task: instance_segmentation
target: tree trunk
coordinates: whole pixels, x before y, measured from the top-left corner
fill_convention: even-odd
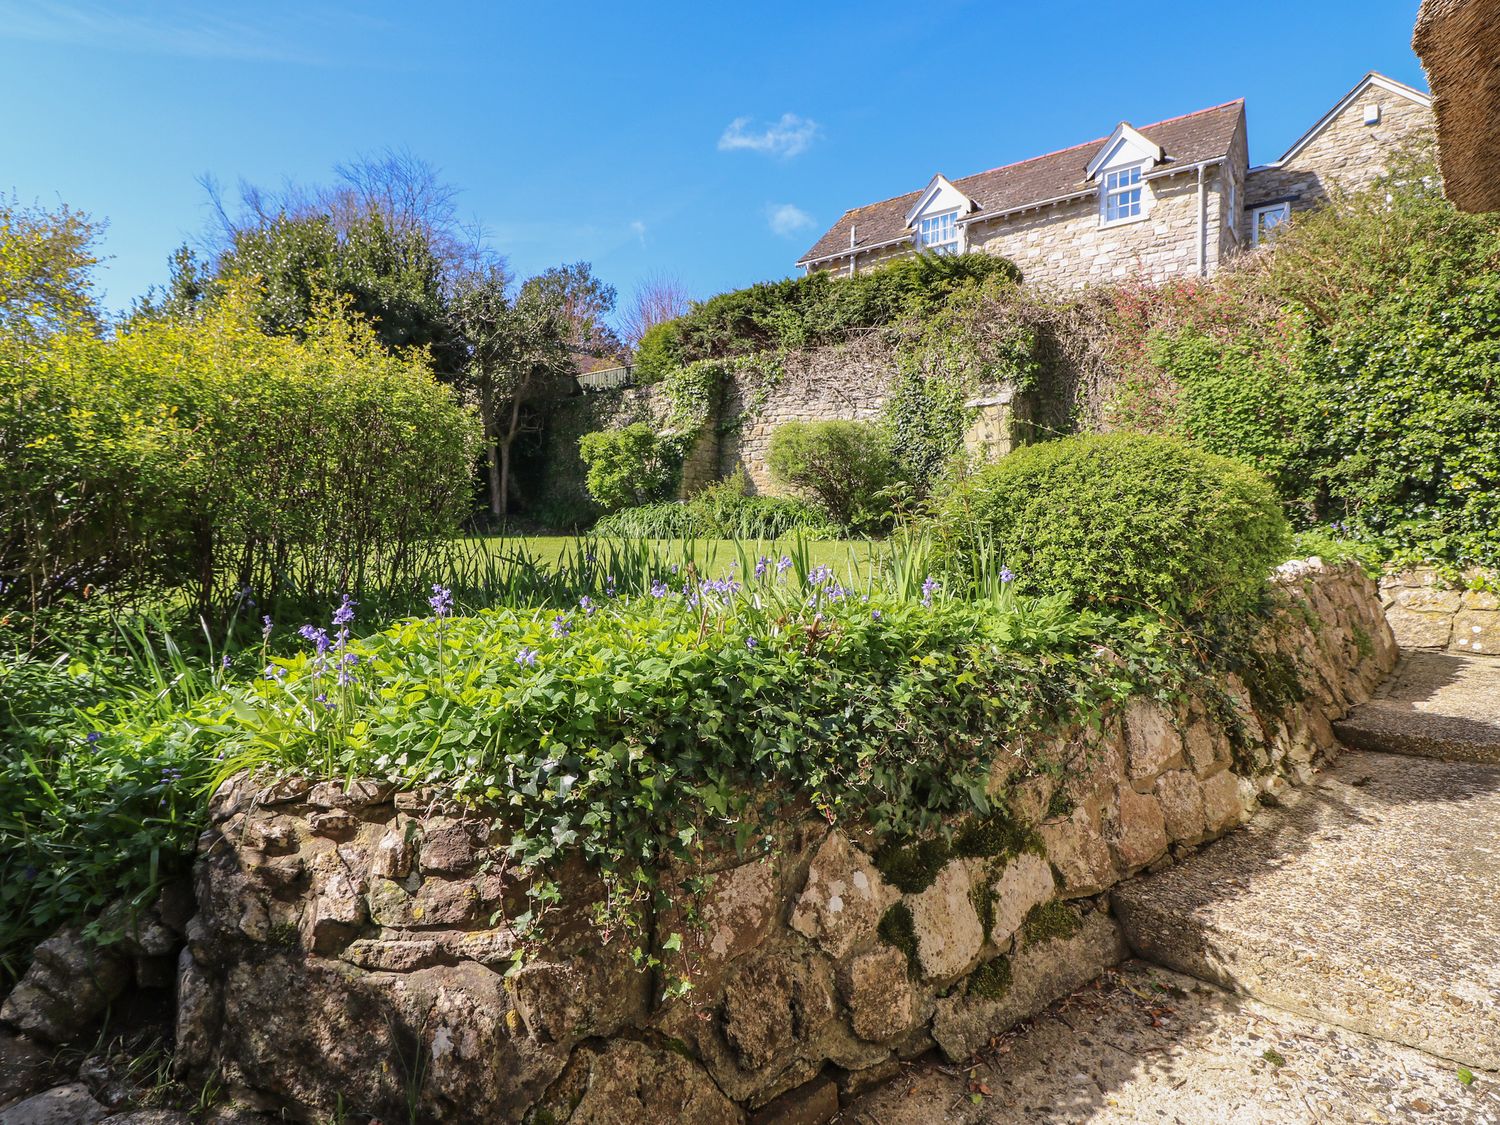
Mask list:
[[[509,477],[511,446],[519,429],[521,400],[519,393],[512,398],[507,431],[498,443],[500,460],[498,481],[499,497],[499,507],[495,510],[501,517],[508,515],[509,493],[510,484]]]
[[[480,394],[480,409],[486,460],[486,470],[490,509],[493,515],[498,516],[502,514],[502,505],[501,475],[496,448],[497,440],[493,393],[492,389],[486,387]]]

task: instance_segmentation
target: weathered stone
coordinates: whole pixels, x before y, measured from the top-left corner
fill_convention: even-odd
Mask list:
[[[1463,609],[1455,615],[1449,650],[1480,655],[1500,655],[1500,610],[1476,609]]]
[[[705,955],[721,961],[727,960],[756,948],[762,943],[776,912],[776,892],[771,861],[761,860],[732,868],[715,876],[703,909],[704,922],[702,947]]]
[[[179,955],[178,962],[174,1065],[174,1071],[183,1075],[205,1065],[212,1056],[221,1029],[223,1013],[222,998],[217,985],[196,961],[190,949],[183,949]]]
[[[1068,817],[1046,822],[1039,829],[1049,860],[1062,878],[1064,894],[1073,897],[1099,893],[1117,880],[1119,873],[1112,854],[1096,818],[1085,808],[1078,808]]]
[[[111,1115],[101,1121],[98,1125],[193,1125],[192,1117],[181,1111],[166,1109],[137,1109]]]
[[[337,857],[330,854],[330,859],[324,861],[316,870],[314,887],[303,916],[302,929],[304,947],[315,953],[330,953],[342,948],[355,938],[368,917],[364,897],[358,893],[346,871],[338,863]]]
[[[902,951],[890,946],[880,946],[852,958],[840,975],[839,984],[844,1001],[850,1010],[851,1025],[856,1035],[872,1042],[882,1042],[899,1036],[911,1027],[915,1014],[915,999],[908,974],[907,957]]]
[[[1386,618],[1401,648],[1442,648],[1447,646],[1452,632],[1452,616],[1441,613],[1425,613],[1408,610],[1399,606],[1393,606],[1386,610]]]
[[[251,818],[244,823],[242,839],[247,846],[268,854],[285,854],[295,851],[298,845],[293,818],[286,816],[265,819]]]
[[[89,1028],[127,984],[131,974],[129,962],[109,949],[102,949],[83,937],[79,929],[64,928],[36,948],[31,966],[0,1006],[0,1019],[23,1034],[62,1046]]]
[[[332,838],[342,838],[354,832],[360,824],[359,818],[352,813],[341,810],[313,813],[308,818],[309,828],[314,834]]]
[[[722,1032],[742,1068],[751,1071],[781,1069],[796,1053],[796,1046],[815,1037],[836,1014],[830,983],[808,964],[790,954],[773,951],[761,955],[734,972],[724,990],[722,1008]]]
[[[381,837],[372,854],[369,874],[373,878],[392,880],[403,880],[411,871],[413,859],[413,848],[402,831],[393,830],[387,832]]]
[[[1167,835],[1175,842],[1198,843],[1208,832],[1201,785],[1190,770],[1175,770],[1163,774],[1156,780],[1155,793],[1164,817]]]
[[[463,823],[439,822],[424,828],[420,844],[419,862],[423,872],[459,875],[470,873],[477,867],[481,856],[479,844],[475,839],[473,827]]]
[[[1138,793],[1128,785],[1122,785],[1119,792],[1117,820],[1112,844],[1120,865],[1127,870],[1138,868],[1150,863],[1166,852],[1169,843],[1164,816],[1159,802],[1153,796]]]
[[[34,1092],[46,1084],[50,1071],[51,1052],[45,1050],[35,1041],[0,1028],[0,1107]]]
[[[261,789],[254,796],[255,803],[264,806],[271,806],[299,802],[312,790],[314,783],[303,777],[289,777],[280,779]]]
[[[838,1086],[833,1080],[821,1076],[780,1095],[751,1115],[749,1125],[823,1125],[837,1115],[840,1107]]]
[[[647,1008],[650,974],[632,964],[619,939],[613,948],[600,949],[596,954],[566,962],[529,962],[509,977],[508,986],[517,1011],[529,1035],[540,1042],[570,1044],[588,1036],[610,1036],[629,1023],[643,1020]]]
[[[1224,770],[1204,782],[1201,791],[1203,801],[1206,830],[1212,834],[1220,833],[1240,823],[1245,817],[1245,796],[1241,788],[1240,779],[1232,771]]]
[[[307,795],[306,802],[311,808],[328,810],[333,809],[360,810],[384,803],[389,800],[394,790],[394,785],[366,779],[355,779],[346,784],[341,782],[324,782],[314,785]]]
[[[359,939],[348,944],[340,953],[341,959],[366,970],[396,972],[409,972],[456,960],[447,944],[433,939],[398,938],[394,939]]]
[[[1019,928],[1028,913],[1035,907],[1052,899],[1055,892],[1055,881],[1051,866],[1046,860],[1031,853],[1023,853],[1007,864],[992,886],[993,922],[989,937],[996,945],[1003,945]]]
[[[76,1082],[34,1095],[0,1111],[0,1125],[95,1125],[109,1115],[109,1110],[98,1102],[84,1083]]]
[[[1492,590],[1471,589],[1463,591],[1461,599],[1461,609],[1495,611],[1500,610],[1500,594]]]
[[[1012,1025],[1041,1011],[1048,1004],[1100,975],[1104,969],[1122,961],[1127,952],[1117,926],[1107,913],[1091,910],[1075,934],[1036,945],[1026,945],[1012,957],[1010,983],[1000,996],[987,998],[968,995],[938,999],[932,1027],[933,1037],[949,1061],[961,1062]]]
[[[971,894],[973,882],[969,860],[955,860],[945,866],[930,887],[917,896],[908,896],[906,902],[911,911],[917,943],[918,960],[923,977],[930,979],[948,979],[958,976],[971,966],[980,953],[985,937]]]
[[[1422,612],[1453,613],[1460,608],[1462,599],[1460,590],[1450,588],[1441,588],[1434,585],[1399,588],[1394,591],[1393,604],[1409,611]]]
[[[1157,702],[1140,697],[1133,697],[1126,706],[1125,721],[1127,764],[1130,777],[1135,780],[1150,779],[1178,762],[1182,751],[1182,739],[1175,726],[1171,715]]]
[[[452,880],[430,878],[423,880],[415,894],[408,893],[401,885],[386,879],[372,879],[368,899],[369,916],[380,926],[395,928],[413,928],[448,925],[460,925],[484,919],[500,905],[503,883],[498,875],[484,875],[468,879]]]
[[[644,1125],[649,1122],[670,1122],[685,1125],[735,1125],[745,1120],[742,1112],[728,1100],[702,1069],[676,1053],[622,1038],[603,1045],[590,1044],[575,1051],[565,1071],[549,1091],[540,1106],[553,1120],[574,1125]]]
[[[789,924],[794,930],[812,939],[833,956],[839,958],[874,933],[883,912],[899,896],[887,886],[869,858],[838,831],[830,831],[812,860],[803,892],[793,910]]]

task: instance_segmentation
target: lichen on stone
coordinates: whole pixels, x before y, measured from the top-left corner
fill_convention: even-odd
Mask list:
[[[995,918],[995,894],[991,881],[987,879],[975,885],[971,890],[969,897],[979,919],[984,940],[990,940],[993,930]]]
[[[1061,900],[1055,899],[1032,908],[1021,926],[1022,944],[1028,946],[1073,937],[1082,927],[1082,921],[1074,910]]]

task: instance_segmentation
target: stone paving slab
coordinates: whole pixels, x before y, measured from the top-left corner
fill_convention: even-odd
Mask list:
[[[1500,1124],[1500,1076],[1480,1072],[1465,1086],[1455,1066],[1408,1048],[1323,1025],[1140,962],[1132,962],[1001,1037],[967,1066],[944,1066],[930,1058],[917,1061],[898,1078],[852,1102],[838,1120],[846,1125],[1022,1125],[1064,1123],[1191,1125],[1267,1125],[1420,1122],[1448,1125]]]
[[[1305,789],[1289,791],[1284,806],[1263,811],[1250,825],[1201,851],[1180,865],[1116,888],[1112,901],[1132,950],[1141,957],[1271,1004],[1477,1068],[1500,1070],[1500,768],[1352,751]]]
[[[1356,708],[1346,719],[1334,725],[1340,740],[1357,749],[1434,757],[1442,759],[1500,764],[1500,659],[1408,650],[1392,675],[1372,700]]]

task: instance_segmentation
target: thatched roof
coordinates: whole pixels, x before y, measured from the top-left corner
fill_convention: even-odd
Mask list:
[[[1427,72],[1437,124],[1439,158],[1446,194],[1460,208],[1470,211],[1500,211],[1500,94],[1500,0],[1423,0],[1412,43]]]

